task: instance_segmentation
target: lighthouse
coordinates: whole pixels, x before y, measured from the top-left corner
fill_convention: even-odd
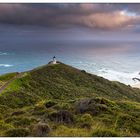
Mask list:
[[[52,64],[56,64],[57,63],[56,58],[54,55],[53,59]]]
[[[58,60],[57,62],[55,55],[52,60],[53,61],[51,61],[47,64],[59,64]]]

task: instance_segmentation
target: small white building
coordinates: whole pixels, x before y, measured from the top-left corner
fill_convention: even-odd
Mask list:
[[[56,58],[54,55],[53,59],[52,64],[56,64],[57,63]]]
[[[52,61],[51,61],[47,64],[58,64],[58,63],[55,56],[54,56]]]

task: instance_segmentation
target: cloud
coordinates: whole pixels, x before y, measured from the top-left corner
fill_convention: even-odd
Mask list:
[[[117,12],[109,13],[101,13],[93,14],[83,18],[83,23],[89,27],[94,28],[110,29],[114,29],[128,26],[135,23],[139,18],[140,17],[130,17],[124,14],[121,13],[123,12],[118,11]]]
[[[90,28],[93,29],[102,29],[106,30],[111,29],[111,30],[132,27],[140,23],[140,18],[138,14],[132,16],[131,12],[135,12],[135,7],[137,7],[136,9],[136,13],[138,13],[140,5],[136,4],[139,6],[134,5],[128,4],[0,4],[0,23],[8,24],[25,25],[34,25],[51,27],[60,28],[77,26]]]

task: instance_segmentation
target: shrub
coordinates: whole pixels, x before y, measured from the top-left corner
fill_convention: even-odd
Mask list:
[[[90,114],[86,113],[87,114],[82,115],[81,120],[81,122],[84,122],[91,123],[93,120],[92,116]]]
[[[56,102],[49,100],[51,101],[47,101],[45,104],[46,108],[49,108],[57,104],[56,103]]]
[[[82,116],[80,119],[80,123],[82,128],[91,128],[92,123],[93,119],[91,115],[87,113],[83,115]]]
[[[7,123],[11,123],[15,126],[27,126],[31,124],[32,123],[36,122],[36,119],[35,118],[21,117],[11,117],[5,120]]]
[[[21,110],[16,110],[18,111],[15,111],[10,115],[15,116],[16,116],[24,114],[25,112]]]
[[[13,128],[15,129],[11,129],[5,132],[5,136],[12,137],[25,137],[29,135],[29,130],[24,128]]]
[[[46,113],[46,109],[45,106],[35,106],[35,107],[32,113],[34,115],[42,115]]]
[[[131,126],[131,130],[137,133],[140,133],[140,123],[138,124],[132,124]]]
[[[14,125],[19,126],[27,126],[31,124],[31,123],[37,121],[33,118],[30,118],[24,117],[14,122]]]
[[[119,134],[111,130],[107,129],[103,130],[97,130],[94,132],[92,134],[93,137],[118,137],[119,135]]]
[[[86,136],[90,136],[89,131],[85,129],[77,128],[72,128],[62,125],[59,126],[54,130],[49,133],[49,136],[62,137],[79,137]]]
[[[8,124],[3,121],[0,121],[0,131],[4,131],[9,129],[14,128],[11,124]]]
[[[121,114],[117,117],[116,124],[116,129],[117,129],[125,131],[133,129],[131,128],[133,123],[134,125],[136,122],[135,123],[136,120],[131,116],[127,114]]]
[[[53,121],[57,122],[58,123],[69,123],[73,122],[73,116],[69,111],[63,110],[61,110],[57,112],[52,112],[49,116],[50,120]]]
[[[65,110],[70,110],[71,106],[69,105],[71,104],[65,103],[62,105],[62,109]]]
[[[32,129],[32,134],[33,136],[42,137],[48,136],[48,134],[50,131],[51,130],[49,126],[45,123],[37,123],[39,124],[35,124]]]
[[[86,71],[85,70],[81,70],[82,73],[86,73]]]
[[[110,126],[114,125],[116,117],[115,117],[113,113],[113,116],[110,112],[110,114],[104,114],[106,113],[102,114],[99,116],[98,117],[98,121],[102,122],[105,126]]]
[[[4,114],[8,112],[6,111],[10,111],[10,107],[9,109],[6,105],[0,105],[0,113]]]

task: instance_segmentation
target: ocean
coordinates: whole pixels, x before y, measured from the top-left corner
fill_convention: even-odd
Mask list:
[[[119,81],[128,85],[132,85],[140,83],[140,81],[136,80],[132,80],[132,78],[140,78],[140,42],[133,41],[113,41],[110,37],[110,40],[106,40],[93,38],[86,36],[84,31],[70,30],[64,30],[48,29],[41,27],[24,26],[20,26],[4,25],[0,24],[0,74],[12,72],[20,72],[30,70],[36,67],[46,64],[52,60],[53,56],[56,56],[57,60],[80,69],[85,70],[90,73],[98,75],[110,80]]]
[[[92,73],[113,81],[119,81],[128,85],[132,85],[140,83],[140,81],[131,79],[134,78],[140,78],[140,42],[120,41],[83,40],[74,40],[70,39],[65,40],[61,39],[46,39],[43,35],[39,37],[33,34],[21,34],[16,32],[13,37],[13,34],[10,29],[10,31],[4,34],[0,33],[0,74],[12,72],[20,72],[30,70],[38,66],[46,64],[51,61],[53,56],[56,56],[57,60],[80,69],[85,70],[90,73]]]

